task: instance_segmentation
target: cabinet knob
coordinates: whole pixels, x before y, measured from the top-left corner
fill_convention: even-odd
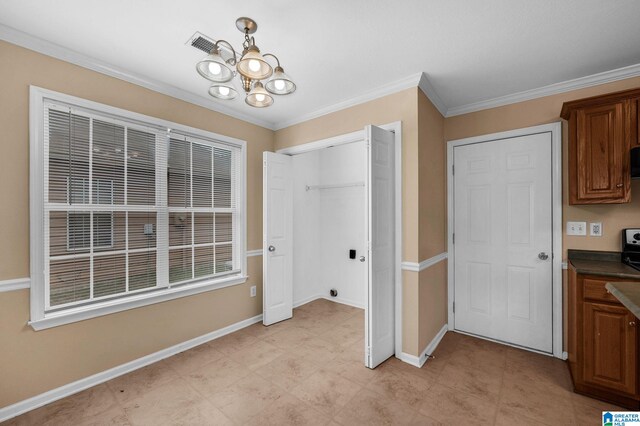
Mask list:
[[[631,321],[630,320],[629,325],[633,327],[634,325],[635,327],[635,321]]]
[[[622,185],[624,184],[620,183],[616,185],[617,188],[621,188],[624,186]]]

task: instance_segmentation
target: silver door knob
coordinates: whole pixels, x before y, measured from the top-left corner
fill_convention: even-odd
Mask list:
[[[359,260],[361,261],[359,262],[365,262],[365,256],[360,256]]]
[[[275,246],[271,245],[268,247],[268,251],[270,252],[274,252],[276,250]]]
[[[542,252],[538,254],[538,258],[541,260],[547,260],[549,256],[544,252]]]
[[[634,325],[635,327],[635,321],[631,321],[630,323],[629,321],[629,325],[633,327]]]

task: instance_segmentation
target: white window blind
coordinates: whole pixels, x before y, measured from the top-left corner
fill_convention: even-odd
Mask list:
[[[162,145],[157,141],[164,136],[156,129],[138,127],[126,122],[93,114],[74,108],[46,103],[44,123],[44,147],[48,165],[44,184],[49,188],[45,193],[45,243],[48,247],[46,270],[46,309],[57,309],[130,293],[158,286],[157,277],[158,253],[156,245],[156,223],[159,210],[156,200],[156,152]]]
[[[177,283],[205,277],[212,277],[237,273],[240,264],[234,260],[234,229],[238,219],[235,187],[237,183],[236,170],[238,151],[199,140],[191,137],[174,135],[169,140],[168,171],[169,250],[169,283]]]
[[[31,263],[31,324],[36,330],[240,283],[246,282],[245,213],[245,142],[42,89],[31,87],[30,143]]]

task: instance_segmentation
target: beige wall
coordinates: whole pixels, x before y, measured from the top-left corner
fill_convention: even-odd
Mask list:
[[[419,171],[419,259],[425,260],[442,253],[446,251],[446,147],[444,143],[444,118],[420,89],[418,96]],[[447,322],[447,276],[446,261],[441,261],[419,273],[418,318],[417,355],[421,353]]]
[[[0,356],[0,408],[43,392],[262,313],[261,285],[262,281],[261,257],[251,257],[248,263],[249,281],[244,284],[41,331],[35,332],[26,324],[29,318],[29,290],[0,293],[0,340],[3,344]],[[262,200],[262,151],[273,150],[274,133],[269,130],[49,57],[0,41],[0,127],[3,133],[0,148],[0,259],[0,280],[29,277],[29,210],[28,206],[29,140],[28,128],[29,84],[167,120],[237,138],[247,141],[248,250],[261,248]],[[249,298],[250,285],[258,285],[257,297]]]
[[[500,107],[448,118],[445,121],[444,135],[446,141],[560,121],[559,115],[563,102],[627,89],[640,87],[640,77],[620,81]],[[604,233],[603,237],[568,237],[563,233],[563,257],[566,257],[567,248],[620,251],[621,241],[620,230],[626,227],[638,226],[640,219],[640,181],[632,181],[632,203],[624,205],[593,205],[569,206],[567,200],[568,189],[567,166],[567,124],[564,120],[563,125],[563,229],[565,221],[602,221]]]
[[[444,118],[422,91],[418,91],[419,170],[419,260],[425,260],[446,251],[446,170],[446,147],[444,143]]]
[[[419,321],[418,344],[419,350],[417,354],[421,353],[434,338],[447,322],[447,260],[437,263],[419,273],[419,310],[418,315]]]

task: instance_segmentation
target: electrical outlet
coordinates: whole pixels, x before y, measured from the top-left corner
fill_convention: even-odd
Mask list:
[[[590,223],[590,236],[594,236],[601,237],[603,234],[602,223],[600,222],[596,222],[594,223]]]
[[[569,236],[586,236],[586,222],[567,222],[566,227],[566,234]]]
[[[256,293],[257,291],[256,286],[251,286],[250,289],[250,297],[256,297]]]

